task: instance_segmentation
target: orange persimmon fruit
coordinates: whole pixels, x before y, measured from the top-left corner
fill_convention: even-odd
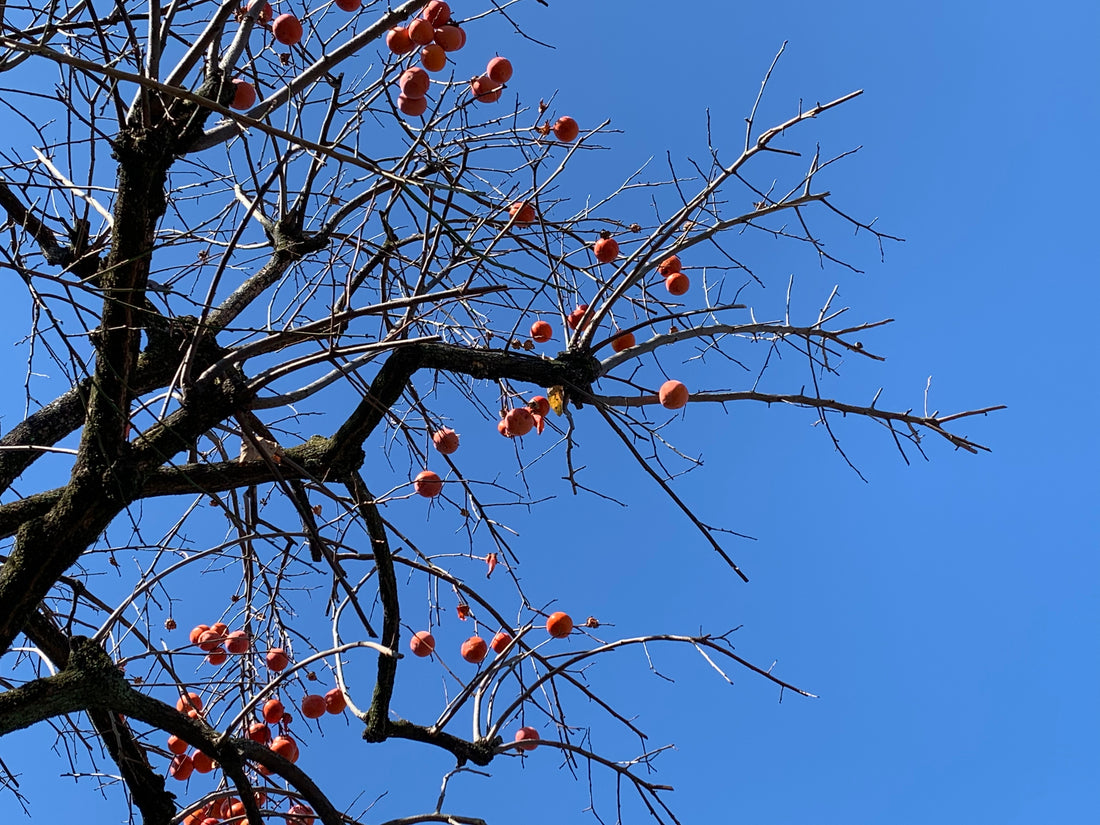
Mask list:
[[[201,711],[203,707],[203,700],[199,694],[193,692],[189,692],[184,696],[179,697],[176,704],[176,708],[179,712],[184,713],[189,709],[193,709],[197,711]]]
[[[512,437],[523,436],[530,432],[535,427],[535,421],[533,416],[531,410],[525,407],[520,407],[509,410],[504,419],[506,428]]]
[[[635,346],[636,343],[634,334],[631,332],[624,332],[614,337],[611,342],[612,348],[614,352],[618,353]]]
[[[567,323],[570,328],[575,330],[577,328],[588,309],[588,304],[579,304],[567,317]]]
[[[429,631],[423,630],[415,633],[410,640],[410,648],[413,654],[418,657],[427,657],[433,653],[435,645],[435,639]]]
[[[255,88],[248,82],[240,78],[234,78],[232,81],[234,88],[233,98],[230,103],[230,108],[241,110],[246,110],[251,108],[255,103],[257,99],[257,94]]]
[[[413,43],[409,35],[407,27],[401,26],[390,29],[386,36],[386,45],[393,54],[398,55],[404,55],[414,50],[416,44]]]
[[[272,737],[270,729],[267,724],[260,722],[255,722],[250,724],[247,733],[247,738],[252,740],[261,744],[266,744],[271,741]],[[280,718],[282,713],[282,707],[280,702],[279,712]]]
[[[460,652],[463,659],[470,663],[479,664],[485,659],[488,649],[486,642],[480,636],[472,636],[461,644]]]
[[[270,749],[292,763],[296,762],[299,757],[299,749],[297,744],[291,737],[284,735],[276,736],[270,745]]]
[[[294,14],[284,13],[276,17],[272,25],[272,32],[275,38],[279,43],[290,46],[297,44],[301,39],[303,32],[302,24]]]
[[[413,43],[420,46],[424,46],[430,43],[434,40],[434,26],[428,21],[422,18],[417,18],[408,25],[408,33],[410,38]]]
[[[577,138],[579,134],[579,126],[574,118],[567,116],[561,116],[555,123],[552,128],[556,139],[562,142],[571,142]]]
[[[501,97],[503,90],[502,86],[491,79],[487,76],[483,75],[473,80],[470,85],[471,92],[478,102],[487,103],[497,102]]]
[[[459,447],[459,436],[452,428],[443,427],[435,432],[432,437],[433,444],[436,450],[442,454],[447,455],[453,454]]]
[[[434,34],[435,43],[439,45],[445,52],[454,52],[462,49],[466,42],[466,35],[464,30],[460,27],[448,24],[436,28]]]
[[[216,763],[213,759],[202,751],[196,750],[191,756],[192,763],[194,771],[203,774],[209,773],[213,771]]]
[[[618,242],[614,238],[608,237],[602,237],[595,242],[593,249],[597,261],[604,264],[613,262],[619,255],[620,251]]]
[[[668,292],[674,296],[679,296],[684,294],[690,289],[690,282],[688,276],[682,272],[676,272],[669,275],[665,280],[665,286]]]
[[[681,260],[676,254],[662,260],[658,267],[658,272],[663,278],[667,278],[671,275],[681,271]]]
[[[515,743],[527,743],[518,745],[518,750],[523,751],[532,751],[538,746],[538,742],[540,738],[538,732],[532,727],[521,727],[516,733],[514,739]]]
[[[189,746],[187,742],[175,735],[169,735],[167,742],[167,747],[170,752],[175,755],[178,755],[186,752]]]
[[[421,11],[420,17],[437,27],[442,26],[449,22],[451,17],[451,10],[448,3],[443,0],[431,0]]]
[[[546,621],[546,627],[549,634],[555,638],[563,638],[569,636],[573,628],[573,623],[571,618],[568,614],[559,611],[551,614]]]
[[[280,648],[272,648],[267,653],[265,659],[268,669],[278,672],[284,670],[289,663],[289,659],[284,649]]]
[[[169,768],[169,775],[173,778],[182,781],[187,780],[191,775],[194,769],[191,757],[186,754],[181,754],[174,757]]]
[[[508,59],[500,56],[491,59],[487,65],[485,74],[491,81],[499,85],[506,83],[510,80],[513,75],[513,69],[512,65]]]
[[[425,97],[430,87],[430,79],[426,71],[419,67],[410,67],[400,75],[398,82],[402,95],[411,99],[416,99]]]
[[[269,724],[276,724],[280,722],[285,711],[284,706],[280,700],[274,698],[267,701],[263,707],[262,714],[265,720]]]
[[[248,651],[250,644],[250,639],[247,633],[243,630],[231,631],[226,638],[225,647],[228,652],[234,654],[242,654]]]
[[[319,718],[325,714],[326,710],[325,701],[324,697],[316,694],[308,694],[303,699],[300,706],[303,717],[309,719],[314,719]]]
[[[343,712],[347,706],[347,700],[340,688],[336,687],[328,691],[324,695],[325,709],[328,714],[337,715]]]
[[[426,97],[410,98],[403,94],[399,95],[397,103],[399,111],[408,116],[413,117],[419,116],[424,114],[428,107],[428,101]]]
[[[447,62],[446,51],[438,44],[432,43],[423,47],[420,54],[420,61],[424,68],[430,72],[437,72],[442,71],[446,66]]]
[[[675,380],[668,380],[661,387],[658,394],[659,401],[664,408],[672,410],[683,408],[687,403],[689,398],[689,392],[684,384]]]
[[[429,498],[437,496],[441,493],[443,483],[438,474],[432,471],[424,470],[419,473],[414,480],[414,488],[416,493],[421,496]]]
[[[515,225],[520,226],[524,226],[529,225],[535,222],[537,215],[535,208],[532,204],[526,201],[518,201],[511,204],[508,209],[510,217],[515,217]]]
[[[531,325],[530,336],[535,342],[542,343],[550,341],[553,336],[553,327],[546,321],[542,320],[538,320]]]

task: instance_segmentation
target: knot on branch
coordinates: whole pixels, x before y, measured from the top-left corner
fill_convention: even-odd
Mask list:
[[[284,457],[298,463],[313,476],[320,478],[345,478],[358,472],[365,460],[365,452],[360,444],[348,443],[339,448],[335,439],[314,435],[305,443],[287,450]]]
[[[599,378],[601,366],[599,360],[587,349],[581,350],[566,350],[559,353],[554,361],[563,365],[572,379],[568,382],[574,391],[569,393],[569,397],[578,409],[583,408],[582,397],[592,396],[592,384]]]
[[[298,260],[323,249],[329,244],[329,239],[326,235],[305,232],[302,228],[303,222],[300,210],[292,209],[280,218],[271,228],[268,234],[275,250],[286,255],[292,260]]]

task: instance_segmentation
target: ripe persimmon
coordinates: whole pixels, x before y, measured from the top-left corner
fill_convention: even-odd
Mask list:
[[[454,52],[462,49],[466,42],[466,35],[464,30],[460,27],[453,25],[443,25],[435,29],[434,36],[435,43],[439,45],[445,52]]]
[[[397,103],[399,111],[408,116],[413,117],[419,116],[424,114],[428,107],[428,101],[426,97],[410,98],[403,94],[399,95]]]
[[[442,26],[450,21],[451,17],[451,10],[448,3],[443,0],[431,0],[421,11],[420,17],[426,20],[436,27]]]
[[[521,727],[516,733],[514,739],[515,743],[527,743],[518,745],[518,750],[523,751],[532,751],[537,747],[540,737],[537,731],[532,727]]]
[[[292,825],[314,825],[315,820],[314,811],[308,806],[300,803],[290,806],[286,818],[288,823]]]
[[[205,652],[210,652],[216,650],[221,644],[224,638],[222,634],[217,632],[213,629],[202,632],[199,637],[198,644],[201,650]]]
[[[619,255],[620,251],[618,242],[614,238],[608,237],[602,237],[595,242],[593,249],[594,254],[598,262],[603,263],[612,263]]]
[[[661,387],[658,394],[659,401],[664,408],[672,410],[683,408],[688,402],[689,393],[685,385],[679,381],[673,380],[668,380]]]
[[[416,45],[412,41],[409,35],[407,27],[400,26],[390,29],[386,36],[386,45],[393,54],[398,55],[404,55],[414,50]]]
[[[528,403],[528,407],[535,415],[546,416],[550,411],[550,407],[549,400],[544,396],[539,395],[532,398]]]
[[[272,737],[270,729],[267,724],[259,722],[250,723],[246,737],[261,744],[266,744],[271,741]],[[280,702],[279,714],[281,717],[282,711],[282,707]]]
[[[676,254],[662,260],[658,267],[659,274],[664,278],[681,271],[681,260]]]
[[[401,74],[398,81],[401,90],[401,94],[410,99],[416,99],[425,97],[430,87],[430,79],[426,71],[419,67],[410,67]]]
[[[547,619],[546,626],[548,633],[555,638],[563,638],[569,636],[573,628],[573,623],[571,618],[568,614],[559,611],[551,614]]]
[[[588,304],[579,304],[567,317],[567,323],[570,328],[576,330],[581,321],[588,309]]]
[[[186,752],[189,746],[187,742],[175,735],[169,735],[167,742],[167,749],[173,754],[178,755]]]
[[[300,706],[304,718],[313,719],[319,718],[324,715],[326,710],[324,697],[316,694],[309,694],[304,697]]]
[[[567,116],[561,116],[555,123],[552,128],[555,136],[560,142],[571,142],[577,138],[579,134],[579,126],[574,118]]]
[[[333,715],[337,715],[343,712],[347,705],[347,700],[343,693],[339,687],[335,687],[325,693],[324,698],[326,712]]]
[[[553,328],[547,321],[539,320],[532,324],[530,332],[530,336],[535,342],[542,343],[550,341],[553,336]]]
[[[635,346],[636,343],[634,334],[631,332],[624,332],[614,337],[611,342],[612,348],[614,352],[618,353]]]
[[[438,474],[428,470],[424,470],[419,473],[414,480],[414,488],[416,493],[421,496],[430,498],[437,496],[441,493],[443,483]]]
[[[490,80],[499,85],[506,83],[510,80],[513,75],[513,69],[512,65],[508,59],[500,56],[491,59],[488,63],[486,69],[486,75]]]
[[[202,633],[210,629],[210,626],[205,624],[199,624],[192,629],[189,634],[189,637],[191,644],[197,644]]]
[[[499,631],[494,636],[490,643],[490,647],[495,653],[499,654],[503,652],[511,642],[513,637],[508,633],[504,631]]]
[[[470,85],[471,92],[478,102],[487,103],[497,102],[501,97],[503,90],[499,83],[495,82],[487,76],[483,75],[473,80]]]
[[[272,648],[267,653],[265,659],[268,669],[278,672],[284,670],[289,663],[289,659],[284,649],[280,648]]]
[[[341,10],[347,12],[356,12],[361,6],[362,0],[335,0],[335,5]]]
[[[268,724],[276,724],[280,722],[285,711],[284,706],[280,700],[274,698],[267,701],[264,705],[261,713]]]
[[[221,649],[217,649],[207,654],[205,658],[206,662],[211,665],[218,666],[224,664],[227,659],[227,652]]]
[[[250,639],[247,633],[243,630],[231,631],[226,638],[225,647],[228,652],[234,654],[242,654],[248,651],[250,644]]]
[[[184,696],[179,697],[176,704],[176,708],[179,712],[184,713],[189,709],[193,709],[200,712],[203,708],[203,700],[199,694],[193,692],[189,692]]]
[[[272,25],[272,32],[275,38],[279,43],[290,46],[297,44],[301,39],[303,32],[302,24],[294,14],[284,13],[276,17]]]
[[[437,72],[441,71],[446,67],[447,61],[446,53],[442,47],[436,43],[432,43],[423,47],[420,54],[420,60],[425,69],[431,72]]]
[[[508,211],[510,216],[515,218],[515,225],[520,226],[524,226],[532,224],[537,219],[537,214],[534,205],[526,201],[518,201],[511,204]]]
[[[506,421],[502,418],[497,425],[498,432],[505,437],[510,438],[512,437],[511,433],[508,430],[506,423]]]
[[[530,410],[525,407],[520,407],[509,410],[504,419],[506,428],[511,436],[516,437],[525,435],[531,431],[535,425],[535,420]]]
[[[255,88],[249,83],[243,79],[235,77],[232,81],[234,88],[233,97],[230,103],[231,108],[239,110],[246,110],[251,108],[255,103],[257,99],[257,94]]]
[[[689,290],[690,282],[687,275],[682,272],[676,272],[669,275],[665,280],[665,287],[671,295],[678,296],[685,294]]]
[[[461,644],[460,652],[463,659],[470,663],[479,664],[485,659],[488,649],[486,642],[480,636],[472,636]]]
[[[429,631],[423,630],[415,633],[410,640],[410,648],[413,654],[418,657],[427,657],[433,653],[435,645],[435,639]]]
[[[202,751],[196,750],[191,755],[192,764],[194,771],[203,774],[209,773],[213,771],[216,764],[213,759]]]
[[[459,447],[459,435],[451,428],[444,427],[436,431],[432,436],[433,444],[436,450],[442,454],[447,455],[453,454]]]
[[[169,775],[173,778],[181,781],[185,781],[192,775],[193,769],[192,761],[190,756],[186,754],[182,754],[174,757],[169,768]]]
[[[270,746],[270,749],[292,763],[298,760],[300,754],[298,746],[292,738],[286,735],[281,735],[274,738]]]
[[[411,40],[416,45],[423,46],[431,43],[434,39],[434,26],[428,21],[422,18],[415,18],[408,26],[408,33]]]

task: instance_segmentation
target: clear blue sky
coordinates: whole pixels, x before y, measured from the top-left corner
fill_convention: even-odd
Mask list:
[[[470,44],[510,56],[517,72],[509,90],[531,103],[557,92],[556,107],[589,127],[607,117],[621,133],[561,184],[574,196],[599,198],[651,157],[655,177],[665,177],[664,156],[705,160],[708,107],[715,141],[732,158],[744,138],[744,120],[775,51],[789,41],[761,110],[760,125],[788,117],[796,108],[862,88],[866,94],[810,127],[826,156],[862,144],[826,181],[837,203],[907,241],[888,246],[884,265],[870,242],[852,244],[841,226],[826,235],[867,272],[856,275],[778,246],[759,305],[779,314],[789,273],[804,308],[817,308],[835,283],[855,320],[897,319],[866,341],[887,363],[851,363],[824,394],[866,402],[883,386],[883,405],[919,409],[931,374],[930,408],[951,411],[1004,403],[1008,409],[960,428],[994,452],[972,456],[931,440],[907,467],[881,427],[856,420],[838,422],[842,443],[869,483],[849,470],[809,412],[742,406],[720,411],[692,408],[665,432],[690,454],[704,454],[705,464],[677,487],[702,515],[757,538],[728,545],[752,582],[731,575],[588,412],[578,413],[589,484],[631,502],[626,509],[567,492],[558,460],[536,479],[556,499],[511,522],[523,532],[525,585],[573,614],[615,623],[606,636],[737,627],[738,652],[821,697],[785,696],[745,671],[730,688],[696,656],[654,650],[655,664],[677,684],[654,677],[639,653],[619,653],[590,676],[650,733],[652,745],[676,744],[658,763],[681,821],[922,825],[929,822],[1076,823],[1100,819],[1100,714],[1093,696],[1100,679],[1100,583],[1095,370],[1091,310],[1100,298],[1094,195],[1100,185],[1094,149],[1100,124],[1100,62],[1095,55],[1100,12],[1086,3],[758,4],[551,1],[511,9],[529,32],[558,50],[541,49],[494,20],[470,29]],[[496,822],[587,822],[587,778],[573,779],[549,749],[493,765],[493,779],[471,776],[455,782],[450,809]],[[386,816],[431,809],[447,759],[400,744],[392,765],[349,729],[330,727],[324,749],[339,759],[333,775],[372,798],[387,791]],[[49,737],[25,735],[0,742],[0,757],[24,766],[35,818],[51,819],[61,761],[29,760],[18,744],[43,748]],[[636,755],[636,745],[598,727],[593,735],[620,757]],[[595,772],[598,810],[610,814],[613,779]],[[450,538],[454,525],[435,514],[423,533]],[[74,811],[105,804],[87,790],[72,793]],[[506,463],[505,443],[484,437],[485,449]],[[458,641],[467,629],[451,620],[438,635]],[[406,683],[432,665],[405,660]],[[577,703],[573,720],[584,725],[590,708]],[[21,377],[21,352],[4,360]],[[721,373],[714,383],[731,387],[735,373]],[[626,821],[649,821],[635,806]],[[458,17],[474,10],[455,0]]]

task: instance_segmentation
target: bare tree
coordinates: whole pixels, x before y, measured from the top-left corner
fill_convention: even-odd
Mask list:
[[[269,5],[115,2],[0,6],[0,69],[9,80],[0,98],[15,146],[4,149],[0,188],[6,235],[1,264],[30,294],[24,416],[0,441],[0,646],[4,659],[0,734],[48,724],[69,747],[71,773],[108,783],[142,823],[315,816],[327,825],[370,820],[353,802],[294,764],[310,729],[275,704],[325,683],[333,688],[304,710],[355,713],[368,749],[401,738],[452,753],[457,769],[519,755],[536,744],[632,793],[659,822],[677,821],[649,767],[660,750],[582,674],[591,661],[621,647],[669,644],[690,647],[721,674],[743,666],[784,690],[808,694],[734,653],[728,634],[600,639],[594,617],[573,627],[513,574],[520,555],[501,508],[540,500],[524,472],[534,457],[558,463],[574,493],[608,495],[585,486],[575,435],[583,429],[612,437],[737,575],[729,525],[708,525],[675,490],[674,478],[693,463],[673,446],[676,420],[665,409],[751,401],[805,408],[840,449],[831,424],[842,415],[880,424],[903,456],[922,451],[927,434],[972,453],[984,449],[953,426],[996,407],[944,415],[828,398],[822,383],[848,357],[881,360],[864,341],[889,320],[850,323],[829,294],[815,318],[757,316],[752,303],[764,278],[733,241],[754,233],[806,248],[809,262],[853,270],[815,235],[815,220],[839,220],[878,250],[896,239],[844,210],[822,181],[847,154],[806,153],[803,132],[860,93],[798,109],[766,130],[750,111],[743,142],[655,180],[638,173],[601,200],[580,202],[568,169],[578,153],[600,150],[608,125],[581,128],[543,102],[508,101],[508,67],[498,62],[471,82],[453,65],[482,67],[475,46],[483,17],[509,14],[519,0],[453,9],[425,1],[304,3],[301,19],[273,18]],[[463,651],[483,666],[456,673],[442,707],[401,719],[392,711],[397,671],[432,653],[431,627],[409,623],[410,602],[436,623],[453,610],[495,636]],[[452,428],[494,427],[513,442],[520,480],[511,490],[465,459]],[[601,753],[564,721],[565,707],[578,702],[593,710],[592,725],[617,726],[637,737],[636,753]],[[189,634],[175,622],[182,595],[215,583],[233,595]],[[423,519],[423,498],[432,498],[432,529],[466,534],[461,553],[428,548],[405,519]],[[481,822],[447,807],[448,773],[437,801],[414,800],[401,822]],[[491,601],[468,576],[471,557],[514,581],[511,599]],[[689,387],[676,376],[685,360],[708,358],[713,384]],[[424,96],[411,65],[445,59]],[[15,765],[1,765],[4,793],[21,800]],[[582,638],[566,652],[547,641],[546,628]],[[194,771],[214,774],[197,792],[180,782]],[[442,49],[407,47],[425,31]]]

